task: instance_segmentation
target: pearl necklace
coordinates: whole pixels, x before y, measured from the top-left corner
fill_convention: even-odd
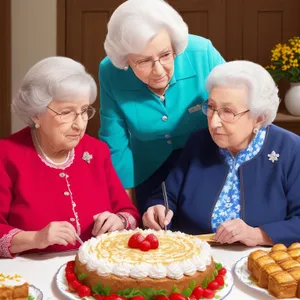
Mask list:
[[[32,130],[33,136],[35,143],[39,149],[46,160],[51,164],[56,166],[60,166],[66,163],[69,159],[71,151],[69,151],[67,157],[65,161],[57,163],[58,162],[55,162],[49,158],[43,150],[37,138],[36,131],[34,130]]]

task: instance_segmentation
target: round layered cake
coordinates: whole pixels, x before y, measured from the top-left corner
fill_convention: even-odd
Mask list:
[[[158,290],[164,290],[169,295],[174,287],[174,284],[180,290],[187,288],[193,279],[198,287],[204,279],[211,277],[215,270],[215,267],[211,252],[210,246],[196,237],[179,232],[146,230],[137,229],[133,231],[126,231],[107,233],[91,239],[84,243],[80,248],[75,260],[75,267],[77,275],[84,274],[84,283],[91,288],[97,285],[101,282],[104,288],[109,285],[111,293],[116,293],[125,289],[130,288],[142,289],[145,288],[154,288]],[[158,248],[147,251],[142,251],[137,248],[129,248],[128,243],[129,239],[137,232],[141,233],[145,237],[150,234],[154,234],[157,238],[159,243]]]

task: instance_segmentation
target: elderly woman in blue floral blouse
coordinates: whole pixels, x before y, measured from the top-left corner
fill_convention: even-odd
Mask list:
[[[172,220],[171,228],[192,234],[216,232],[215,239],[221,243],[233,243],[238,241],[250,246],[280,243],[289,244],[300,240],[300,137],[290,132],[271,124],[275,117],[279,104],[278,89],[268,72],[262,66],[246,61],[234,61],[216,67],[209,76],[207,84],[209,98],[201,107],[208,120],[208,129],[201,130],[191,135],[176,168],[170,173],[166,181],[170,210],[166,217],[161,190],[148,200],[148,211],[143,216],[144,225],[156,229],[160,229]]]

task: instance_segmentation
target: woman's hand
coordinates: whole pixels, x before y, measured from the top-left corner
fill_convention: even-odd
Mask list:
[[[144,214],[142,219],[144,227],[147,227],[156,230],[160,230],[162,229],[169,224],[173,216],[173,211],[169,210],[166,216],[165,215],[165,207],[162,205],[154,205],[156,206],[149,207],[147,211]]]
[[[34,239],[35,248],[39,249],[43,249],[47,247],[55,244],[67,246],[69,244],[75,245],[76,244],[75,227],[68,222],[64,221],[62,222],[52,222],[50,223],[45,227],[41,230],[36,232]]]
[[[272,241],[263,230],[258,227],[252,227],[246,224],[243,220],[239,219],[236,219],[224,222],[218,227],[216,232],[215,239],[218,242],[231,244],[235,242],[240,242],[248,246],[265,245],[272,245],[273,243]]]
[[[96,215],[93,217],[95,221],[92,233],[95,236],[108,232],[116,231],[117,230],[121,230],[125,229],[125,228],[124,224],[119,216],[115,214],[106,211]]]

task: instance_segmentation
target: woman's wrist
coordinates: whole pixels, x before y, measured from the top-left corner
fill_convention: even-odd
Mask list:
[[[257,243],[257,245],[266,245],[270,246],[274,244],[272,240],[267,234],[266,232],[259,227],[255,227],[255,236]]]
[[[10,251],[10,252],[14,254],[22,252],[29,250],[38,248],[38,246],[36,240],[37,231],[23,231],[18,233],[13,237],[13,238],[11,242]]]
[[[126,217],[124,217],[120,214],[116,214],[120,219],[124,227],[123,229],[126,229],[127,227],[127,222],[125,218]]]

